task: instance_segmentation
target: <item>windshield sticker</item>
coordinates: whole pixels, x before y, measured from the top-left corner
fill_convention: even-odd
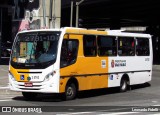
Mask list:
[[[106,68],[106,60],[101,60],[101,66],[102,68]]]
[[[31,77],[27,77],[27,80],[30,81],[31,79]]]
[[[112,60],[111,63],[111,67],[114,68],[114,60]]]
[[[20,80],[24,80],[24,75],[20,75]]]
[[[110,75],[109,79],[112,80],[113,80],[113,75]]]

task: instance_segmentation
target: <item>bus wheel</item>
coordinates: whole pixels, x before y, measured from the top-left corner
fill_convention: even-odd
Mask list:
[[[70,100],[75,99],[77,92],[76,87],[74,83],[70,83],[68,84],[67,85],[65,91],[65,100]]]
[[[37,97],[37,93],[27,92],[22,92],[23,97],[27,100],[33,100]]]
[[[126,79],[122,78],[120,85],[120,92],[126,92],[128,87],[128,81]]]

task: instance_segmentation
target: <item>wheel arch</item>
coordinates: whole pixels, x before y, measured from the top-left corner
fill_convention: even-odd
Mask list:
[[[77,92],[79,90],[79,86],[78,81],[75,77],[72,77],[67,81],[66,86],[69,84],[74,83],[76,87]]]
[[[122,79],[123,79],[127,80],[127,84],[130,85],[130,79],[128,74],[126,72],[124,75],[123,73],[121,80],[120,81],[121,83]]]

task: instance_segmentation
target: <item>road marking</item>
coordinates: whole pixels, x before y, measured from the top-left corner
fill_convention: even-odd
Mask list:
[[[5,86],[7,87],[0,87],[0,89],[9,89],[9,86]]]
[[[151,105],[154,106],[160,106],[160,105]]]
[[[119,108],[117,109],[102,110],[92,111],[84,112],[75,112],[63,114],[60,115],[71,115],[84,114],[93,114],[99,112],[109,112],[105,114],[98,114],[101,115],[118,115],[131,114],[140,113],[144,113],[142,112],[110,112],[113,111],[119,111],[127,109],[131,109],[129,108]],[[156,114],[152,114],[155,115],[160,115],[160,113]],[[154,106],[160,106],[160,105],[151,105]],[[136,108],[140,108],[138,107],[133,107]]]
[[[130,114],[141,113],[139,112],[114,112],[116,113],[113,113],[101,114],[98,115],[119,115]]]
[[[2,69],[0,70],[7,72],[8,72],[8,70]]]
[[[0,80],[7,79],[8,79],[8,76],[0,76]]]
[[[96,113],[94,112],[74,112],[76,113],[71,113],[59,114],[57,115],[73,115],[80,114],[78,115],[83,114],[87,114]]]
[[[8,101],[12,101],[12,99],[7,99],[9,100],[0,100],[0,102]]]
[[[130,108],[117,108],[119,109],[115,109],[103,110],[92,111],[84,112],[75,112],[71,113],[61,114],[62,115],[70,115],[83,114],[87,114],[88,113],[89,114],[93,114],[97,112],[109,112],[109,115],[112,113],[109,111],[116,111],[120,110],[118,111],[128,109]],[[125,114],[124,113],[128,114],[131,113],[129,114],[137,113],[141,113],[139,112],[118,112],[121,113]],[[114,113],[113,113],[112,115],[119,115]],[[104,115],[106,114],[102,114],[100,115]],[[117,111],[116,113],[118,113]]]
[[[152,101],[153,103],[157,103],[157,101]]]
[[[141,113],[139,112],[113,112],[115,113],[111,112],[109,112],[105,114],[97,114],[99,115],[119,115],[130,114]],[[96,112],[97,112],[99,111],[95,111],[93,112],[77,112],[73,113],[59,114],[60,115],[74,115],[79,114],[77,115],[84,114],[96,114]]]
[[[11,99],[15,97],[5,97],[6,100],[7,99]],[[0,98],[4,98],[4,97],[0,97]]]

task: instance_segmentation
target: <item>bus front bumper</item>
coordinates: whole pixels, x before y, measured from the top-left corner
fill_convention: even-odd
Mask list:
[[[36,83],[36,82],[34,83],[33,81],[32,86],[25,86],[25,82],[21,82],[13,81],[13,80],[9,78],[9,86],[10,90],[20,92],[30,92],[45,93],[59,93],[59,88],[56,86],[58,85],[50,82],[40,82]]]

